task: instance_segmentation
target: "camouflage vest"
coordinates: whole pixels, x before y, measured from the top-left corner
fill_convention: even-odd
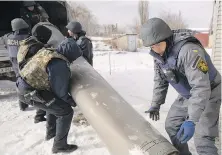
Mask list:
[[[33,46],[37,45],[38,44],[42,44],[43,46],[43,43],[39,42],[35,37],[31,36],[26,39],[21,41],[20,42],[20,46],[18,51],[17,58],[18,64],[20,64],[25,60],[26,56],[29,51],[29,49]]]
[[[50,84],[48,78],[48,74],[46,71],[47,66],[50,60],[54,59],[55,58],[63,59],[64,60],[69,64],[69,61],[62,55],[56,52],[55,53],[55,49],[49,48],[42,48],[32,57],[29,60],[26,64],[20,71],[20,75],[29,85],[38,90],[50,90]]]

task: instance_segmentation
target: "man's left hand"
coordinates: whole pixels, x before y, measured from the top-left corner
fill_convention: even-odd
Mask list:
[[[160,111],[160,105],[154,105],[156,106],[151,106],[149,110],[145,111],[145,113],[149,113],[150,114],[150,118],[155,121],[158,121],[160,118],[159,109]]]
[[[186,121],[181,125],[180,129],[177,134],[177,138],[182,144],[186,143],[193,137],[195,130],[195,126],[194,122],[190,121]]]

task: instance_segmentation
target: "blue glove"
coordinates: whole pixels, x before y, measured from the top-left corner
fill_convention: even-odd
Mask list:
[[[150,107],[150,109],[146,111],[145,112],[145,113],[149,113],[150,115],[150,117],[151,119],[156,121],[160,119],[159,113],[160,107],[159,105],[155,106]]]
[[[193,137],[195,129],[195,125],[194,122],[190,121],[186,121],[181,125],[180,129],[177,134],[177,138],[182,144],[186,143]]]

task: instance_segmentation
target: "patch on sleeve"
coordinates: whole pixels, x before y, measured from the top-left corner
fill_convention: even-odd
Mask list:
[[[197,69],[196,68],[203,72],[205,75],[208,71],[208,66],[206,62],[198,55],[195,60],[192,66],[193,69]]]

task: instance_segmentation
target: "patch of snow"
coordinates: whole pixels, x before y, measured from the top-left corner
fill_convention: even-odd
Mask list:
[[[92,92],[91,95],[94,100],[97,96],[99,94],[95,92],[94,92]]]
[[[100,104],[100,103],[96,101],[96,105],[99,106]]]
[[[137,136],[133,135],[132,136],[128,136],[130,140],[136,141],[138,138]]]
[[[103,103],[101,103],[105,106],[107,106],[107,104]]]
[[[95,41],[97,42],[93,41],[92,43],[93,45],[93,50],[94,54],[96,54],[101,51],[109,51],[113,50],[111,49],[111,45],[109,45],[105,43],[103,42],[105,41]]]
[[[98,41],[111,40],[113,38],[107,37],[99,37],[91,36],[87,36],[93,41]]]
[[[83,88],[83,85],[78,85],[78,88],[81,89]]]
[[[134,148],[129,151],[129,155],[144,155],[144,154],[140,149],[140,148],[135,146]]]

